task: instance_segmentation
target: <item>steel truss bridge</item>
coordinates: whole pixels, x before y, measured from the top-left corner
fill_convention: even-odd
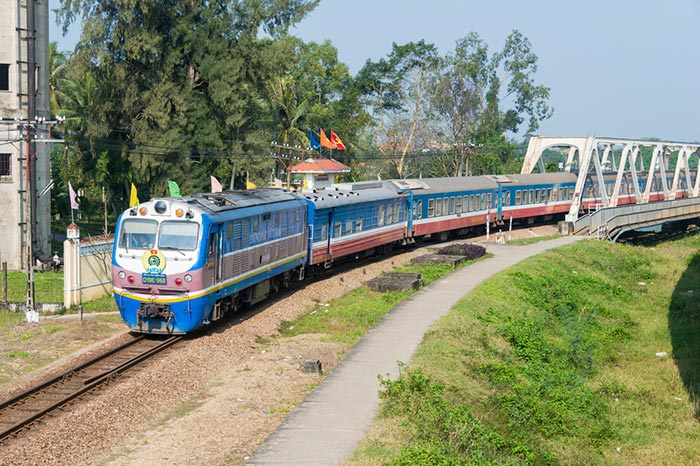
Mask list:
[[[668,223],[700,217],[700,143],[640,140],[598,137],[537,137],[530,138],[521,173],[528,174],[538,168],[540,172],[545,173],[545,161],[542,156],[549,148],[567,153],[566,162],[560,168],[567,172],[579,173],[570,210],[566,218],[570,230],[577,234],[588,234],[615,240],[623,233],[641,228],[662,225]],[[596,173],[601,202],[596,210],[580,216],[584,187],[588,173]],[[635,203],[618,205],[622,186],[622,180],[626,176],[632,179],[630,195],[634,195]],[[664,201],[649,202],[655,174],[659,175]],[[652,152],[649,166],[645,167],[642,152],[642,148],[651,148]],[[615,175],[615,187],[606,189],[604,175]],[[666,174],[670,167],[675,167],[673,179],[669,186]],[[641,190],[638,179],[642,171],[647,180],[645,186]],[[695,157],[695,168],[690,167]]]

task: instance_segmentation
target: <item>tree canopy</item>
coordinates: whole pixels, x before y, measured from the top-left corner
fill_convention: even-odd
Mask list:
[[[492,54],[479,36],[473,32],[457,42],[455,49],[441,57],[435,45],[422,41],[394,45],[385,58],[370,61],[353,77],[330,42],[306,43],[288,31],[317,6],[319,0],[251,0],[189,1],[61,0],[58,16],[65,27],[82,17],[82,37],[71,55],[54,54],[51,90],[53,110],[66,116],[64,148],[53,150],[54,175],[61,183],[71,179],[87,196],[97,199],[103,190],[114,213],[126,206],[131,182],[137,186],[141,197],[167,194],[169,180],[177,180],[183,193],[209,190],[209,175],[216,175],[226,187],[234,177],[238,188],[244,188],[247,176],[260,186],[280,174],[282,167],[273,155],[270,143],[303,149],[309,154],[309,129],[332,129],[343,138],[347,152],[333,151],[333,156],[359,168],[353,176],[384,177],[452,176],[471,172],[500,171],[512,164],[514,142],[507,138],[521,131],[534,132],[542,120],[550,117],[549,88],[536,84],[537,59],[528,40],[517,30],[507,37],[502,49]]]

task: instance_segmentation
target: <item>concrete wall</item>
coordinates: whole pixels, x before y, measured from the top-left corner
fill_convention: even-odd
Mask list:
[[[64,305],[67,309],[71,306],[78,306],[85,302],[112,295],[111,272],[113,235],[108,237],[87,239],[69,239],[64,242]]]
[[[0,153],[10,155],[10,175],[0,177],[0,230],[2,237],[0,244],[0,260],[7,262],[10,270],[26,269],[25,243],[26,239],[26,202],[22,195],[26,188],[25,157],[27,152],[22,125],[27,121],[27,99],[19,94],[27,94],[27,83],[26,66],[19,63],[26,60],[26,41],[21,40],[17,28],[26,28],[26,2],[17,0],[0,0],[0,64],[9,64],[9,90],[0,92]],[[50,119],[48,82],[49,78],[48,35],[48,1],[35,2],[36,55],[37,71],[36,115]],[[36,234],[37,248],[50,256],[50,193],[38,201],[36,213],[37,223]],[[39,192],[50,182],[50,166],[49,147],[37,142],[37,160],[36,187]],[[37,132],[41,134],[42,128],[37,126]]]

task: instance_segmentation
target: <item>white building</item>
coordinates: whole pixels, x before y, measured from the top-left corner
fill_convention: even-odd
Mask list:
[[[49,145],[41,141],[46,135],[46,125],[39,123],[36,118],[50,119],[48,84],[49,79],[48,34],[49,7],[48,0],[0,0],[0,236],[0,262],[7,262],[9,270],[26,268],[27,253],[28,203],[27,160],[28,148],[26,127],[30,120],[36,131],[36,157],[35,188],[39,194],[50,182],[50,168]],[[50,254],[50,192],[37,199],[34,253]],[[36,81],[36,115],[28,115],[28,54],[28,2],[33,2],[34,10]]]

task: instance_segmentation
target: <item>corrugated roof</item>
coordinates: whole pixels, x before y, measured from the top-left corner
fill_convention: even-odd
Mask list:
[[[290,172],[297,173],[344,173],[352,171],[349,167],[333,159],[308,159],[303,162],[292,167]]]

